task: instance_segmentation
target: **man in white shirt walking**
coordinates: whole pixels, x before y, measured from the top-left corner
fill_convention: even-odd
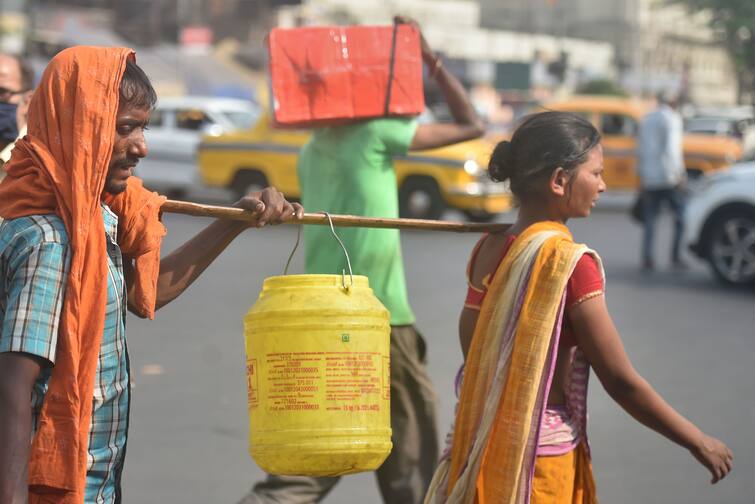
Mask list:
[[[682,118],[676,110],[676,101],[665,94],[659,96],[657,108],[645,116],[640,124],[638,143],[638,168],[643,196],[643,219],[644,227],[642,251],[642,268],[648,272],[656,268],[653,254],[656,222],[662,205],[667,203],[674,214],[674,233],[671,255],[672,266],[681,269],[686,267],[680,256],[681,239],[684,228],[685,187],[687,178],[684,164],[682,143],[683,131]]]

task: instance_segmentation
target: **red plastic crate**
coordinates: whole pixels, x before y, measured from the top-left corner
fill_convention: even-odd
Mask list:
[[[396,25],[394,38],[394,26],[313,27],[289,29],[272,29],[269,38],[270,66],[274,120],[278,125],[304,127],[338,124],[352,120],[385,116],[403,116],[420,114],[424,109],[421,50],[418,30],[409,25]]]

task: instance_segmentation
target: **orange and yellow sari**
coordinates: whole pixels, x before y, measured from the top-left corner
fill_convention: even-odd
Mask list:
[[[567,227],[554,222],[542,222],[531,226],[517,237],[494,275],[481,309],[465,364],[451,447],[442,459],[425,500],[425,504],[498,504],[557,503],[592,504],[597,502],[585,437],[575,450],[564,455],[551,457],[537,457],[539,431],[554,371],[563,314],[566,285],[579,259],[584,253],[596,254],[583,245],[575,244]],[[560,482],[572,482],[572,490],[564,492]]]

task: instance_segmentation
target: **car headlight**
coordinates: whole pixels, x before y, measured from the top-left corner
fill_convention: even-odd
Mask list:
[[[218,124],[208,124],[203,129],[203,133],[208,136],[215,137],[221,136],[224,132],[223,127]]]
[[[477,175],[480,171],[480,167],[478,163],[473,159],[468,159],[463,165],[465,172],[471,175]]]

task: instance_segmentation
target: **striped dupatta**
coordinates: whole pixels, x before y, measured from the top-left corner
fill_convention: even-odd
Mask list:
[[[540,425],[555,367],[567,283],[578,261],[584,253],[596,254],[585,246],[574,243],[567,227],[554,222],[541,222],[529,227],[517,237],[495,273],[482,306],[466,361],[450,456],[441,460],[425,500],[426,504],[524,504],[529,503]],[[586,503],[597,502],[591,485],[580,501]],[[578,456],[587,457],[585,446],[579,446]],[[589,464],[578,463],[576,467],[589,470]]]

